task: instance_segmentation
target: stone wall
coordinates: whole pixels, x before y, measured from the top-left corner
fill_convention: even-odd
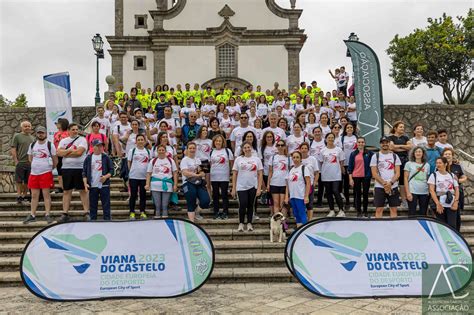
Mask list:
[[[15,172],[15,168],[12,166],[4,166],[0,165],[0,193],[9,193],[16,192],[15,177],[14,178]]]

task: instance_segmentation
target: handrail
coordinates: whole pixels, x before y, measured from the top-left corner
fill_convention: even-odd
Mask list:
[[[473,163],[474,163],[474,156],[471,155],[461,149],[456,149],[455,152],[456,150],[458,154],[461,155],[469,161]]]
[[[390,127],[391,130],[393,127],[386,119],[384,119],[384,123]]]

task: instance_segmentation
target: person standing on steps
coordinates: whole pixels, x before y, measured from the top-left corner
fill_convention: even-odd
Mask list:
[[[307,204],[305,203],[306,207],[307,215],[308,220],[312,220],[313,216],[314,192],[318,186],[318,182],[320,177],[320,170],[318,161],[316,157],[309,155],[310,150],[310,146],[307,142],[303,142],[300,146],[298,151],[301,153],[301,162],[305,167],[306,172],[310,178],[310,191]]]
[[[426,215],[429,201],[429,188],[427,182],[430,170],[430,166],[427,162],[426,153],[425,149],[421,146],[417,146],[410,151],[409,156],[409,160],[405,165],[403,176],[405,176],[404,182],[406,183],[405,187],[409,210],[408,213],[409,216],[422,215]],[[417,206],[418,205],[419,209],[417,212]]]
[[[390,208],[390,217],[397,217],[397,209],[400,205],[400,195],[398,187],[398,179],[400,175],[400,170],[401,162],[399,157],[393,152],[389,150],[390,146],[390,138],[383,136],[380,140],[380,144],[381,148],[380,151],[372,156],[370,164],[372,175],[375,179],[374,194],[374,205],[376,208],[375,218],[382,218],[386,199],[387,200]]]
[[[195,212],[197,207],[196,202],[199,201],[199,208],[204,209],[209,208],[210,201],[210,197],[207,191],[205,183],[205,173],[200,169],[201,161],[196,156],[197,146],[194,142],[190,142],[187,144],[186,155],[180,162],[180,166],[182,177],[182,187],[186,201],[188,215],[188,219],[193,222],[197,219]]]
[[[45,206],[45,219],[48,223],[52,223],[52,219],[50,215],[51,207],[51,202],[50,189],[54,187],[54,183],[52,171],[57,165],[56,149],[52,143],[47,140],[47,132],[45,127],[39,126],[36,129],[36,140],[30,144],[30,148],[28,150],[28,157],[31,164],[31,172],[28,181],[28,187],[31,191],[32,196],[31,205],[31,214],[22,223],[27,223],[36,221],[36,213],[39,201],[40,192],[42,192]]]
[[[305,172],[311,168],[305,170],[306,166],[302,164],[302,154],[298,151],[294,151],[291,155],[293,164],[286,179],[287,183],[287,187],[285,195],[285,203],[290,204],[291,205],[296,222],[297,228],[308,222],[306,210],[306,206],[309,202],[309,196],[311,188],[311,184],[309,172]]]
[[[349,183],[352,188],[353,186],[355,206],[357,213],[357,217],[364,217],[368,218],[368,199],[372,175],[370,166],[370,162],[373,154],[373,152],[366,149],[365,137],[358,137],[357,142],[357,149],[350,154],[348,167],[347,169],[349,176]]]
[[[343,201],[340,192],[340,188],[342,177],[342,173],[344,172],[344,168],[343,164],[345,156],[341,148],[335,145],[336,136],[332,133],[328,133],[325,138],[326,142],[326,148],[322,149],[319,157],[321,164],[321,179],[326,191],[330,211],[327,217],[333,217],[336,215],[334,209],[334,198],[335,198],[339,211],[337,215],[339,217],[344,217],[345,215],[343,208]]]
[[[112,176],[113,169],[112,162],[108,155],[104,151],[104,144],[99,138],[92,141],[93,153],[88,154],[84,162],[82,172],[85,191],[89,193],[90,215],[90,219],[94,221],[97,220],[98,204],[99,198],[100,198],[103,211],[103,219],[107,221],[111,220],[110,191],[110,179]]]
[[[349,211],[351,206],[350,199],[350,183],[349,179],[348,166],[350,158],[351,153],[357,149],[357,136],[353,124],[348,123],[343,127],[343,132],[341,138],[341,145],[345,156],[344,165],[345,170],[343,174],[343,190],[345,201],[345,210]],[[354,201],[352,204],[355,206]]]
[[[237,196],[239,203],[239,224],[238,231],[243,233],[244,229],[245,216],[247,218],[247,231],[253,231],[252,223],[256,197],[260,196],[263,179],[263,166],[260,158],[252,155],[252,144],[245,141],[242,145],[241,155],[235,160],[233,167],[233,172],[232,183],[233,181],[232,195],[235,199]]]
[[[457,225],[456,227],[457,231],[460,231],[461,223],[461,215],[464,208],[464,201],[465,197],[464,193],[463,184],[467,182],[468,179],[464,172],[462,167],[455,158],[456,157],[455,152],[452,148],[446,148],[443,152],[443,157],[447,158],[448,164],[448,171],[455,175],[459,185],[459,197],[457,219]]]
[[[65,138],[69,137],[68,127],[69,123],[68,119],[63,118],[59,118],[57,122],[56,121],[56,126],[58,130],[54,135],[53,137],[53,141],[56,151],[57,149],[60,141]],[[58,161],[56,167],[58,175],[58,184],[59,188],[55,190],[55,193],[63,193],[62,170],[62,157],[57,157]]]
[[[31,134],[31,129],[32,127],[30,121],[24,121],[20,124],[21,132],[14,135],[11,144],[11,153],[13,160],[15,164],[15,179],[17,190],[17,198],[16,200],[18,204],[28,203],[28,197],[27,195],[28,191],[27,184],[31,169],[31,166],[29,161],[27,152],[31,144],[35,138]]]
[[[129,180],[130,192],[129,205],[130,211],[129,216],[130,220],[135,220],[135,207],[138,195],[139,195],[140,219],[147,219],[146,210],[146,192],[145,188],[146,182],[148,165],[152,157],[150,150],[145,147],[146,143],[145,135],[138,134],[135,139],[136,147],[130,148],[127,155],[129,172]]]
[[[268,170],[267,191],[271,193],[273,204],[272,212],[269,214],[271,216],[278,212],[282,212],[286,219],[288,216],[287,210],[284,206],[284,201],[286,189],[286,180],[290,167],[291,161],[287,154],[287,148],[284,140],[279,140],[276,144],[277,153],[272,150],[271,155],[269,158],[268,166]],[[264,134],[264,140],[269,136],[273,139],[273,133],[269,131]]]
[[[128,117],[127,113],[123,111],[119,115],[119,121],[116,123],[112,133],[113,142],[117,156],[121,159],[121,164],[120,177],[122,178],[124,187],[119,191],[124,192],[128,192],[127,180],[128,180],[128,163],[126,155],[127,151],[126,150],[127,136],[131,128],[131,127],[128,121]]]
[[[69,217],[68,213],[70,206],[72,195],[72,190],[75,189],[79,191],[80,197],[83,207],[85,220],[90,220],[89,211],[89,200],[87,191],[85,189],[82,174],[83,166],[87,153],[87,142],[85,138],[79,135],[79,128],[77,124],[71,123],[69,126],[69,137],[60,141],[57,152],[58,156],[63,157],[63,164],[62,168],[64,193],[63,194],[63,213],[58,222],[65,222],[69,221]]]

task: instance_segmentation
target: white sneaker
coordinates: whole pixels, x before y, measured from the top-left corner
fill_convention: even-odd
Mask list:
[[[403,208],[407,209],[408,207],[408,202],[405,200],[403,200],[401,204],[402,208]]]
[[[254,214],[253,217],[253,219],[258,220],[261,218],[256,214]]]
[[[337,217],[345,217],[345,212],[342,210],[340,210],[337,215]]]
[[[200,214],[196,214],[195,216],[196,220],[203,220],[204,219]]]
[[[253,224],[249,223],[247,225],[247,231],[253,231],[254,230],[252,225]]]
[[[334,217],[335,215],[335,211],[334,210],[330,210],[329,215],[328,213],[327,217]]]
[[[238,228],[238,232],[243,232],[244,230],[244,224],[242,223],[240,223]]]

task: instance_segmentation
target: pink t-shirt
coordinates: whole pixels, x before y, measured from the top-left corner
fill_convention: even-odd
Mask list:
[[[354,167],[352,175],[353,178],[361,178],[365,177],[364,160],[363,155],[363,151],[361,151],[355,156]]]
[[[105,136],[102,134],[100,133],[96,134],[92,133],[88,135],[87,134],[86,140],[87,138],[88,145],[89,147],[88,152],[91,153],[93,152],[93,147],[92,143],[95,139],[99,139],[100,141],[105,142]]]

